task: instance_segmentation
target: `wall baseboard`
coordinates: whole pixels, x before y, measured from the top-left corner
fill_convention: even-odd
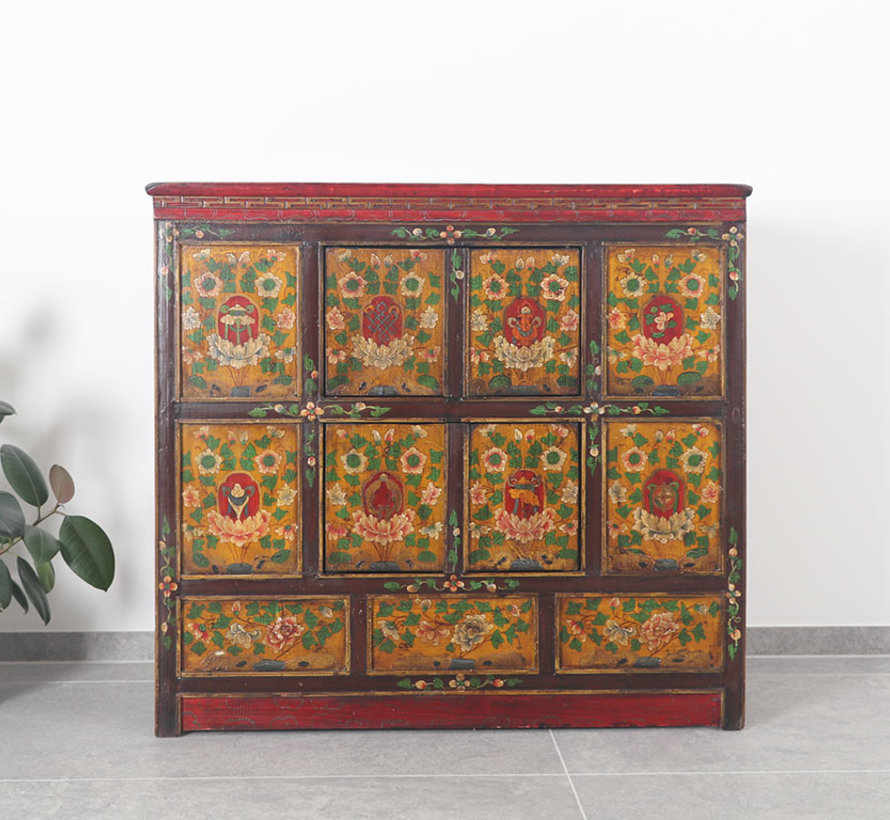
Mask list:
[[[149,632],[45,632],[0,632],[0,661],[12,662],[31,661],[153,661],[153,635]],[[800,627],[752,627],[748,629],[747,650],[749,655],[855,655],[890,654],[890,626],[865,626],[861,627],[823,626],[815,627],[804,626]]]

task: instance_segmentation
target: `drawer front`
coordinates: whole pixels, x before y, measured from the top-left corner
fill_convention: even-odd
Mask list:
[[[719,671],[723,665],[723,597],[718,595],[654,595],[575,596],[567,595],[558,597],[558,671],[566,673],[672,671]]]
[[[370,596],[368,603],[370,615],[370,654],[369,673],[375,674],[449,672],[458,673],[536,672],[538,667],[538,612],[536,599],[532,596],[479,597],[473,596],[432,596],[426,597]]]
[[[246,596],[239,598],[182,598],[181,603],[181,666],[183,675],[252,675],[275,674],[300,675],[344,675],[349,673],[349,602],[344,598],[255,599]]]

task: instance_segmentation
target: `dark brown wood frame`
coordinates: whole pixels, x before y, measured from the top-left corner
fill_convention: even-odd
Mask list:
[[[707,417],[721,422],[724,434],[723,572],[715,575],[618,575],[601,572],[602,464],[585,477],[584,574],[513,575],[522,579],[521,592],[538,596],[539,672],[514,691],[428,692],[397,690],[394,676],[366,675],[368,595],[392,593],[383,585],[394,576],[325,575],[319,564],[319,482],[302,488],[302,573],[300,577],[214,578],[181,577],[178,562],[179,484],[179,424],[190,420],[245,421],[258,402],[247,400],[183,401],[177,393],[179,240],[171,240],[169,227],[202,226],[207,246],[221,227],[227,231],[225,242],[299,244],[302,253],[299,358],[324,363],[323,340],[319,338],[323,249],[327,245],[457,248],[465,266],[469,248],[492,244],[489,238],[404,240],[394,237],[394,229],[506,226],[520,230],[497,243],[501,247],[580,247],[583,280],[581,394],[557,399],[563,405],[606,401],[619,408],[611,418],[634,418],[634,397],[603,397],[601,377],[594,392],[586,391],[583,374],[592,357],[585,340],[595,340],[603,350],[603,247],[612,244],[684,244],[714,228],[721,237],[732,229],[744,232],[746,185],[566,186],[371,185],[176,183],[148,185],[156,219],[157,437],[157,733],[166,737],[198,729],[714,725],[736,730],[744,725],[744,597],[734,599],[737,613],[723,635],[725,666],[721,672],[631,671],[620,673],[557,674],[553,636],[556,593],[711,593],[744,592],[745,518],[745,326],[744,242],[735,265],[737,298],[724,300],[724,396],[716,399],[657,398],[672,418]],[[350,672],[339,676],[180,676],[177,596],[301,596],[349,595]],[[457,304],[446,294],[448,380],[443,397],[368,399],[390,409],[387,420],[420,419],[449,423],[448,509],[463,511],[463,438],[467,419],[522,419],[546,397],[462,399],[465,287]],[[274,423],[300,425],[303,453],[322,451],[322,427],[334,419],[310,421],[278,417]],[[292,403],[343,404],[349,397],[302,394],[303,374]],[[434,578],[463,577],[461,549],[456,562]],[[586,418],[556,413],[546,418],[585,423]],[[679,238],[666,238],[671,229],[688,232]],[[446,278],[451,274],[451,253],[446,253]],[[719,238],[701,242],[724,247]]]

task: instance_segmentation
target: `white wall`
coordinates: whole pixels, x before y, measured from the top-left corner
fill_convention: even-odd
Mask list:
[[[117,547],[118,577],[107,596],[73,580],[63,566],[52,600],[55,630],[144,630],[153,628],[152,230],[146,182],[164,180],[520,182],[741,182],[755,185],[749,213],[749,622],[754,625],[888,624],[890,447],[887,421],[890,276],[886,241],[890,184],[886,114],[888,12],[874,2],[483,2],[245,2],[52,3],[33,1],[4,9],[0,136],[0,395],[20,411],[0,427],[0,439],[25,445],[47,467],[55,460],[69,467],[80,487],[71,508],[103,523]],[[42,629],[36,617],[11,610],[0,616],[2,630]]]

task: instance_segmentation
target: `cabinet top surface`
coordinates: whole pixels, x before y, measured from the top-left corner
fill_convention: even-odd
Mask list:
[[[239,195],[248,196],[351,196],[363,197],[390,195],[396,196],[479,197],[500,199],[519,197],[538,197],[628,199],[655,197],[686,198],[710,197],[731,198],[745,198],[752,192],[751,186],[739,184],[467,184],[391,183],[321,183],[215,182],[156,182],[146,186],[147,192],[154,197]]]
[[[714,223],[745,220],[745,199],[751,192],[751,186],[725,184],[665,185],[522,185],[319,183],[266,183],[182,182],[149,184],[146,189],[153,199],[155,217],[167,220],[204,220],[322,222],[413,222],[417,220],[453,222],[633,222]]]

